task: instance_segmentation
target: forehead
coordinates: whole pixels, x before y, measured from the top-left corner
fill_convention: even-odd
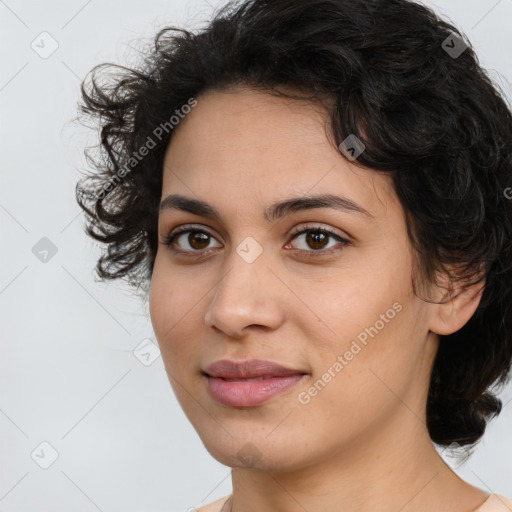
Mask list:
[[[255,206],[261,216],[261,207],[288,197],[304,195],[333,194],[341,195],[359,204],[376,216],[397,202],[390,176],[385,173],[356,166],[344,158],[336,147],[328,138],[328,114],[320,105],[287,99],[245,87],[233,87],[222,91],[211,91],[197,98],[197,105],[176,128],[166,153],[164,164],[162,197],[175,193],[205,199],[218,205]]]

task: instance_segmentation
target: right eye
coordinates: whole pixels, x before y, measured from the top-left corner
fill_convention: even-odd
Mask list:
[[[177,253],[189,255],[191,253],[199,253],[207,249],[211,239],[215,239],[213,235],[206,230],[197,228],[193,229],[188,225],[182,226],[176,231],[165,237],[163,243],[173,251]],[[173,247],[181,240],[181,244],[188,244],[189,248],[182,249]]]

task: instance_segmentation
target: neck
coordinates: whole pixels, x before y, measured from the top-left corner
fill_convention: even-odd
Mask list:
[[[402,407],[394,421],[385,426],[381,424],[376,432],[368,432],[336,453],[319,458],[315,463],[285,471],[281,468],[267,466],[236,468],[232,470],[233,495],[221,512],[295,512],[302,509],[311,512],[334,510],[342,512],[381,512],[442,510],[448,512],[474,511],[487,499],[487,494],[461,480],[440,457],[431,441],[423,421],[406,407]],[[404,437],[403,432],[409,432],[409,438]]]

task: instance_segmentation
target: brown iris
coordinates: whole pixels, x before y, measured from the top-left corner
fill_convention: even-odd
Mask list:
[[[310,232],[306,234],[306,241],[311,248],[316,249],[321,249],[326,246],[325,242],[328,240],[329,236],[324,233],[318,232]]]
[[[196,231],[192,231],[188,236],[188,241],[191,247],[198,250],[203,249],[208,246],[210,237],[209,235]],[[194,245],[197,243],[199,245]]]

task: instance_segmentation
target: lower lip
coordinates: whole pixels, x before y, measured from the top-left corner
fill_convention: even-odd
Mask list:
[[[297,384],[305,375],[300,374],[283,377],[274,377],[267,379],[252,381],[243,381],[225,380],[221,378],[206,376],[208,381],[208,389],[213,398],[223,405],[235,407],[250,407],[259,405],[282,393]]]

